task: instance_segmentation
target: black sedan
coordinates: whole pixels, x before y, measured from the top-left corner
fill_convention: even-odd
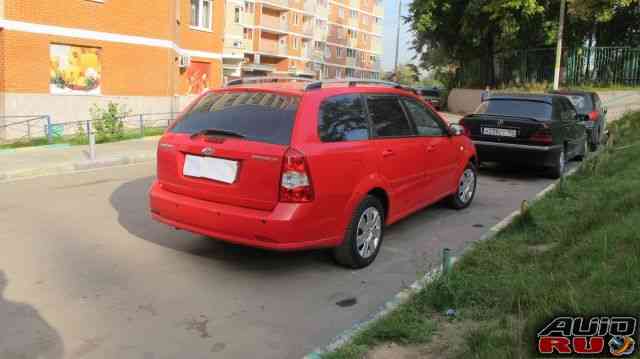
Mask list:
[[[564,90],[560,91],[552,91],[551,93],[562,95],[568,98],[575,107],[581,119],[584,123],[588,133],[590,149],[595,152],[602,140],[602,137],[605,132],[606,126],[606,117],[607,111],[606,107],[603,107],[598,94],[594,92],[574,91],[569,91]]]
[[[584,124],[573,105],[565,96],[546,94],[494,94],[484,100],[474,113],[463,118],[460,123],[464,128],[466,134],[471,137],[477,149],[479,158],[482,162],[506,162],[535,165],[547,167],[554,179],[563,175],[567,161],[574,158],[581,160],[587,153],[587,134]]]

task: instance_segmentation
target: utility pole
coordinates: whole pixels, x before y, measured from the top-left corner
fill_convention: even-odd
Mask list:
[[[559,88],[560,78],[560,73],[562,53],[562,45],[564,29],[565,11],[566,4],[566,0],[561,0],[560,7],[560,14],[558,34],[556,54],[553,89],[556,90]]]
[[[396,77],[396,80],[398,80],[397,77],[398,77],[399,65],[398,61],[399,57],[399,47],[400,33],[401,21],[402,1],[398,0],[398,18],[396,42],[395,57],[394,73]]]

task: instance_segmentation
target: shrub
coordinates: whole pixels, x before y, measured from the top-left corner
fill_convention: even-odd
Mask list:
[[[95,103],[90,110],[91,117],[93,122],[96,133],[96,142],[99,143],[122,139],[124,136],[124,128],[123,119],[129,114],[129,110],[123,105],[118,105],[117,103],[109,102],[106,109],[101,108]]]

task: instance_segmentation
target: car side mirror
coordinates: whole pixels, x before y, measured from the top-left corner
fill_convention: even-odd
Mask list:
[[[459,136],[464,134],[464,127],[460,125],[456,124],[450,124],[449,127],[449,135],[452,136]]]

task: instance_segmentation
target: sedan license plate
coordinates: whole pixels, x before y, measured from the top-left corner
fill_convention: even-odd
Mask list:
[[[514,138],[517,137],[517,130],[513,129],[492,128],[488,128],[484,127],[486,128],[482,128],[482,134],[484,135],[502,137],[510,137]]]
[[[230,184],[236,180],[238,165],[237,161],[223,159],[219,158],[198,156],[190,155],[186,155],[185,161],[183,169],[183,174],[190,177],[205,178]]]

